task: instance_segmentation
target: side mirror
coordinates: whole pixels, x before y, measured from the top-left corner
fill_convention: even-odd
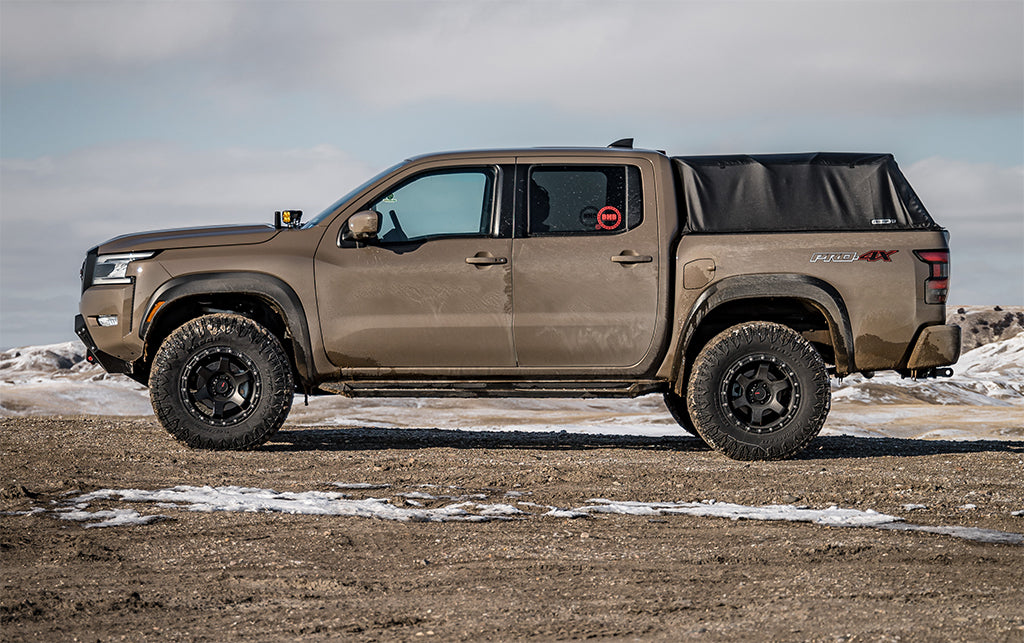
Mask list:
[[[353,214],[347,221],[347,230],[343,235],[343,239],[353,240],[360,242],[368,241],[376,238],[380,230],[381,224],[381,214],[373,210],[365,210]]]

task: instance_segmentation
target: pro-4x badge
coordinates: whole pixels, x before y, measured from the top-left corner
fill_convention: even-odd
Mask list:
[[[890,256],[900,251],[898,250],[885,251],[879,250],[873,250],[863,253],[859,258],[859,260],[874,262],[878,261],[891,262]]]
[[[851,263],[857,261],[862,261],[875,262],[880,261],[890,263],[892,262],[891,256],[895,254],[900,250],[873,250],[862,253],[858,252],[813,252],[810,259],[810,263]]]

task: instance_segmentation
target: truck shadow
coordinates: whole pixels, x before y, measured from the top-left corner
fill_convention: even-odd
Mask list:
[[[523,449],[580,451],[609,448],[686,452],[716,454],[700,440],[690,435],[658,437],[557,432],[488,431],[464,431],[444,429],[405,429],[363,427],[347,429],[289,429],[280,431],[260,450],[293,452],[306,451],[347,451],[442,448],[467,449]],[[908,457],[995,452],[1024,454],[1024,442],[989,440],[964,441],[924,440],[843,436],[817,437],[807,449],[796,456],[796,460],[815,460],[869,458],[888,456]]]
[[[529,449],[552,450],[587,450],[605,448],[620,448],[689,451],[711,451],[702,441],[688,435],[682,436],[656,437],[558,432],[493,431],[465,431],[445,429],[404,429],[363,427],[350,429],[304,429],[279,431],[261,450],[284,451],[303,451],[316,450],[331,451],[444,448],[467,449]]]

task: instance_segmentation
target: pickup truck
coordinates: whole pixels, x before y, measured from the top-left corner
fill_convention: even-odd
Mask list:
[[[948,233],[934,222],[890,155],[833,153],[672,157],[660,151],[634,149],[629,138],[603,148],[548,148],[450,152],[409,158],[359,186],[306,222],[298,211],[278,211],[274,224],[155,231],[118,237],[88,250],[82,270],[82,296],[75,326],[91,360],[149,386],[155,414],[171,434],[194,448],[253,449],[268,440],[285,422],[296,392],[365,396],[622,397],[660,394],[682,428],[733,459],[756,460],[793,457],[817,435],[830,409],[830,378],[889,369],[911,377],[947,376],[960,351],[960,329],[944,324],[949,272]]]

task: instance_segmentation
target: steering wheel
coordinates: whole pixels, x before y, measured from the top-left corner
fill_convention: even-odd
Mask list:
[[[395,210],[389,210],[389,217],[394,227],[382,237],[382,241],[387,242],[400,242],[408,240],[408,237],[404,231],[396,213]]]

